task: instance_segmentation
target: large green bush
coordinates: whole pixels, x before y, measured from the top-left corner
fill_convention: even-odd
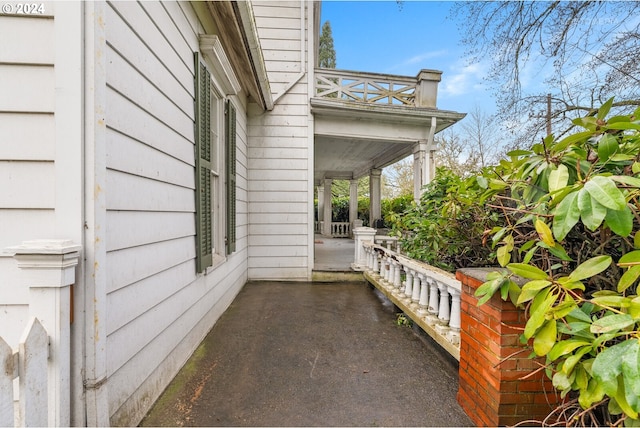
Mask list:
[[[613,425],[640,426],[640,298],[637,291],[640,267],[640,108],[632,115],[607,118],[612,101],[608,101],[598,112],[573,122],[580,129],[557,141],[552,135],[527,150],[513,150],[497,167],[485,169],[480,176],[463,179],[446,170],[439,169],[434,180],[426,188],[420,204],[411,208],[401,215],[391,216],[394,232],[401,236],[402,249],[410,256],[444,268],[497,265],[497,269],[477,291],[480,305],[497,293],[525,310],[528,319],[521,340],[532,347],[532,357],[543,357],[547,362],[539,369],[545,371],[567,402],[548,418],[564,425]],[[520,288],[513,280],[516,274],[527,282]]]
[[[482,198],[490,206],[501,211],[505,223],[492,229],[492,244],[497,250],[497,261],[507,269],[491,275],[477,291],[481,304],[497,292],[525,309],[528,319],[521,339],[532,344],[533,356],[546,357],[545,370],[561,394],[571,400],[556,413],[564,416],[563,423],[574,425],[611,425],[640,426],[640,299],[637,295],[637,281],[640,276],[640,128],[640,108],[632,115],[606,118],[611,105],[610,100],[596,114],[574,121],[575,125],[584,129],[557,141],[551,136],[528,150],[516,150],[490,174],[476,179],[486,191]],[[520,288],[512,280],[514,274],[529,281]]]
[[[493,249],[483,245],[487,230],[498,224],[499,218],[498,212],[481,203],[480,197],[485,190],[479,186],[475,177],[464,179],[445,168],[438,168],[434,179],[426,186],[419,205],[411,203],[403,212],[390,214],[385,218],[392,228],[392,234],[399,236],[403,252],[411,257],[451,271],[461,267],[485,266],[491,264],[495,258]]]

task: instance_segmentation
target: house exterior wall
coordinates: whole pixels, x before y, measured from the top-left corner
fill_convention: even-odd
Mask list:
[[[255,105],[249,108],[248,144],[249,248],[249,278],[255,279],[309,280],[313,265],[313,190],[310,182],[313,177],[313,120],[309,110],[309,71],[314,68],[306,66],[308,45],[312,16],[312,3],[305,1],[253,1],[253,9],[268,76],[275,104],[271,112],[262,112]]]
[[[17,3],[8,4],[11,10],[4,9],[0,19],[0,183],[0,321],[0,335],[12,346],[16,346],[28,319],[28,289],[19,285],[18,268],[8,247],[20,244],[25,240],[60,238],[71,239],[80,244],[82,237],[82,202],[79,196],[82,188],[81,145],[82,141],[81,58],[81,6],[77,4],[61,4],[46,2],[34,14],[21,14]]]
[[[211,22],[202,21],[203,5],[186,2],[46,2],[43,15],[0,15],[0,129],[3,141],[0,152],[0,335],[15,347],[28,318],[28,290],[18,287],[19,272],[11,253],[2,250],[27,240],[49,238],[68,239],[83,246],[74,286],[74,322],[72,326],[71,422],[75,425],[136,425],[249,278],[310,279],[313,243],[312,130],[305,60],[308,44],[307,2],[263,2],[254,7],[271,88],[278,101],[273,111],[265,113],[242,92],[229,97],[236,109],[236,251],[201,274],[196,273],[195,205],[194,52],[199,50],[199,35],[211,31]]]
[[[200,50],[198,35],[205,32],[190,3],[164,2],[109,2],[106,7],[105,19],[106,45],[106,157],[105,161],[106,277],[106,368],[109,415],[112,425],[131,425],[139,421],[247,280],[247,144],[246,97],[241,94],[232,98],[237,110],[237,250],[205,274],[196,274],[195,214],[194,191],[194,51]]]

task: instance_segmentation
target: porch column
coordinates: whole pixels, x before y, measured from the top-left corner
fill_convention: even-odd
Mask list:
[[[318,185],[318,220],[319,222],[323,221],[324,217],[324,185],[320,185],[319,187]]]
[[[437,123],[436,117],[432,117],[428,138],[427,140],[419,140],[414,149],[414,201],[419,202],[423,192],[423,187],[431,181],[435,172],[434,158],[433,154],[434,148],[434,136]]]
[[[353,228],[354,222],[358,217],[358,180],[350,180],[350,187],[349,210],[349,221]]]
[[[332,179],[324,179],[324,190],[323,194],[324,198],[323,211],[323,222],[322,235],[324,236],[331,237],[332,207]]]
[[[381,169],[372,169],[370,172],[370,214],[369,218],[371,227],[375,227],[375,220],[381,219]]]

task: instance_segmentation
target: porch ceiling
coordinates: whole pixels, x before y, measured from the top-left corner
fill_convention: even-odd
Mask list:
[[[436,117],[436,134],[464,117],[464,114],[430,108],[417,108],[413,106],[381,105],[312,98],[311,108],[315,121],[315,130],[314,153],[315,158],[314,179],[316,186],[325,178],[340,179],[356,179],[368,174],[371,169],[383,168],[404,158],[412,153],[416,143],[428,140],[432,117]]]

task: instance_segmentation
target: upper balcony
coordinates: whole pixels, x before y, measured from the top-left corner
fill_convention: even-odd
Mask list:
[[[319,99],[350,101],[363,104],[371,104],[381,106],[400,106],[424,108],[436,108],[437,88],[442,72],[435,70],[422,70],[415,78],[404,76],[329,69],[315,69],[315,102]]]
[[[314,178],[317,185],[324,178],[343,179],[357,179],[367,174],[370,170],[383,168],[396,162],[413,153],[418,143],[431,144],[434,135],[463,118],[464,114],[452,111],[439,110],[436,105],[438,86],[442,72],[434,70],[421,70],[416,77],[330,69],[314,69],[314,95],[311,99],[311,110],[315,118],[315,171]]]

